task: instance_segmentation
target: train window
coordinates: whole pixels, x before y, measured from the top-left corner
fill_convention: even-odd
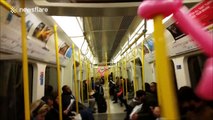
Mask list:
[[[57,84],[58,86],[57,81],[57,69],[58,68],[54,67],[47,66],[45,72],[45,95],[51,94],[55,92],[57,92],[57,86],[58,88]]]
[[[0,60],[0,72],[1,70],[0,79],[0,118],[3,120],[23,120],[24,118],[24,102],[23,83],[23,78],[22,71],[23,69],[22,64],[21,62],[13,61],[6,61],[2,60],[1,62]],[[31,64],[28,65],[29,86],[29,90],[30,102],[32,102],[32,91],[33,71],[33,65]]]
[[[188,68],[190,76],[191,86],[193,88],[195,88],[198,83],[201,76],[201,75],[203,68],[205,62],[207,58],[204,54],[198,54],[200,55],[191,56],[189,57],[187,63],[188,61]]]

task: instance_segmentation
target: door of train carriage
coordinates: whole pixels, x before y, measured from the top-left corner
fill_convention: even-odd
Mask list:
[[[24,102],[23,83],[23,67],[21,62],[20,61],[8,60],[1,60],[0,63],[0,119],[3,120],[24,120]],[[32,99],[33,71],[33,64],[29,63],[28,66],[29,85],[29,89],[30,103],[32,103]]]
[[[202,72],[204,65],[205,61],[207,60],[207,56],[206,56],[203,54],[196,54],[198,55],[189,56],[187,60],[188,67],[190,80],[191,84],[191,86],[194,90],[196,88],[197,84],[198,84],[201,77]]]

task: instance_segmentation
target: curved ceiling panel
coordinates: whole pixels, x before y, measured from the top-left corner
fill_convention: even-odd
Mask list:
[[[36,5],[42,8],[48,8],[48,12],[46,13],[47,15],[62,16],[128,16],[137,15],[137,7],[139,6],[140,2],[125,2],[107,3],[73,3],[61,2],[57,2],[51,1],[51,2],[44,0],[33,0]]]

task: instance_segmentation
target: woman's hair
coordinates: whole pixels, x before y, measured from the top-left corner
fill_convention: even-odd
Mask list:
[[[46,104],[45,103],[45,102],[41,100],[38,100],[34,102],[31,104],[31,113],[32,117],[36,117],[39,113],[40,114],[47,112],[49,110],[49,106]]]
[[[150,84],[149,83],[145,83],[145,90],[146,92],[150,92]]]

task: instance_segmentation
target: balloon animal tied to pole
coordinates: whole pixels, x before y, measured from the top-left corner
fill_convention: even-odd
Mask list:
[[[181,9],[182,5],[182,0],[175,0],[171,1],[167,0],[146,0],[141,3],[141,4],[138,9],[138,13],[142,18],[149,19],[153,18],[155,16],[160,14],[166,17],[172,14],[173,14],[173,18],[179,23],[177,24],[181,30],[190,36],[199,46],[204,53],[209,57],[206,62],[204,68],[201,79],[195,91],[196,94],[200,97],[206,100],[213,100],[213,41],[211,36],[210,33],[206,32],[200,24],[199,22],[194,19],[189,15]]]
[[[104,73],[109,69],[105,66],[101,68],[100,66],[98,69],[98,73],[102,76],[100,77],[104,76]]]

